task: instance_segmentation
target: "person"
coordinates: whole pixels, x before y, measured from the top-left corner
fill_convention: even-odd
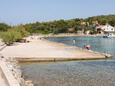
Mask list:
[[[77,43],[76,42],[75,38],[73,41],[73,44]]]
[[[89,45],[85,45],[85,48],[88,50],[90,50],[91,46],[88,44]]]

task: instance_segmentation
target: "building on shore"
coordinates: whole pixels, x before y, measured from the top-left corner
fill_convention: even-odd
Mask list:
[[[98,34],[114,34],[115,32],[115,27],[112,26],[108,24],[104,25],[100,25],[96,27],[96,30]]]

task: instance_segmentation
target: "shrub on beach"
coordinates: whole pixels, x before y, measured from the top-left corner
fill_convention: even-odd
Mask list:
[[[21,34],[18,32],[14,30],[9,30],[11,31],[3,32],[1,36],[3,42],[8,45],[13,44],[13,42],[17,41],[17,40],[22,38]]]
[[[20,25],[20,26],[13,27],[13,28],[15,31],[20,33],[22,37],[25,37],[29,35],[29,32],[26,31],[24,27]]]
[[[24,31],[24,28],[18,27],[12,27],[12,28],[5,32],[2,32],[1,36],[2,40],[5,44],[10,45],[17,41],[21,40],[22,38],[28,35],[28,33],[25,29]]]

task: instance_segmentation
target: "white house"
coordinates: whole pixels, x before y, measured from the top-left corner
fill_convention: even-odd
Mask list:
[[[115,31],[115,27],[112,26],[108,24],[104,25],[100,25],[96,27],[96,29],[98,33],[102,34],[106,33],[104,34],[109,33],[114,33]]]
[[[108,24],[104,26],[101,28],[104,32],[114,32],[115,30],[115,28],[112,26]]]

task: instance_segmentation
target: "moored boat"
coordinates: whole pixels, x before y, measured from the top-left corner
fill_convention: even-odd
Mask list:
[[[109,34],[106,34],[102,37],[105,38],[111,38],[115,37],[115,34],[111,33],[107,33]]]

